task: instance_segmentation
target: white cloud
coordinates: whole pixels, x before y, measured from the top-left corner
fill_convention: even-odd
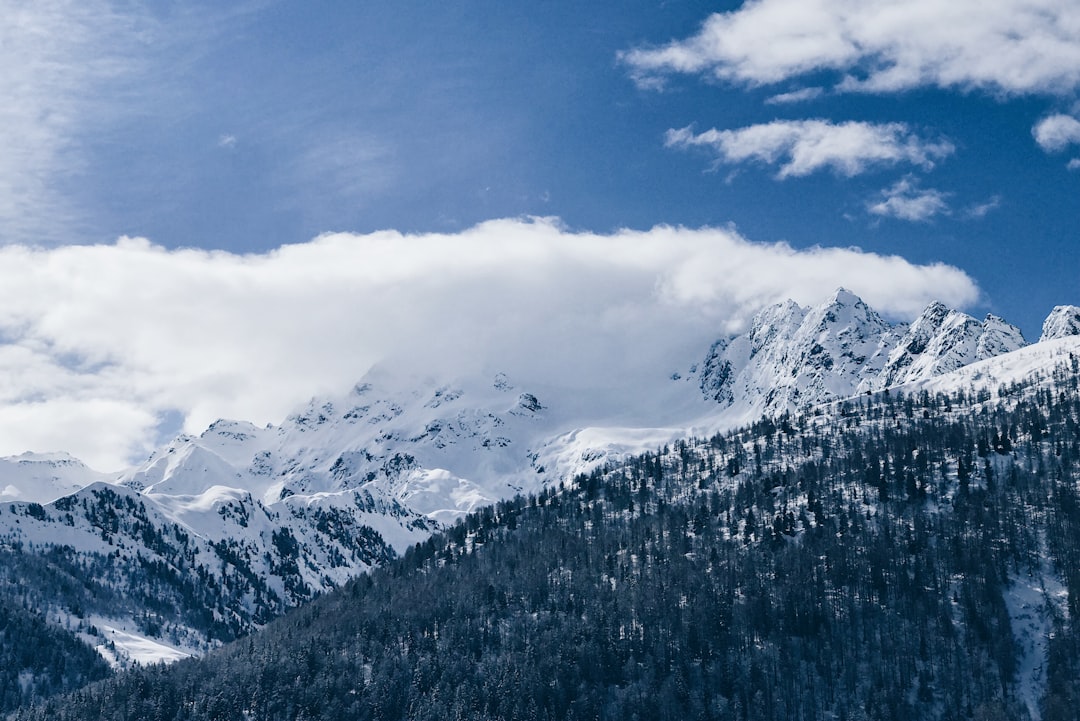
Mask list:
[[[46,249],[11,246],[0,248],[0,452],[67,449],[99,468],[116,467],[147,452],[165,413],[183,414],[188,431],[197,432],[219,416],[275,423],[313,394],[342,391],[358,380],[373,363],[388,358],[407,359],[428,373],[501,370],[539,382],[559,380],[587,387],[615,383],[632,384],[692,363],[719,334],[734,329],[761,306],[788,297],[815,304],[838,286],[849,287],[886,314],[910,318],[933,297],[960,307],[977,301],[979,291],[969,277],[953,266],[912,264],[901,258],[839,248],[796,250],[786,245],[749,242],[732,230],[661,227],[603,235],[567,231],[551,220],[496,220],[453,234],[404,235],[389,231],[365,235],[333,234],[259,255],[164,249],[138,239],[122,239],[115,244]]]
[[[1080,144],[1080,120],[1072,116],[1063,114],[1053,114],[1039,121],[1032,129],[1032,133],[1038,145],[1046,152],[1057,152],[1065,149],[1072,144]]]
[[[765,100],[765,104],[792,104],[816,99],[824,95],[824,89],[819,87],[810,87],[779,94],[770,97]]]
[[[939,215],[949,214],[950,210],[947,200],[947,194],[933,189],[922,189],[911,179],[906,178],[899,181],[889,188],[882,191],[882,199],[868,204],[867,209],[872,214],[884,217],[890,217],[913,222],[925,222]]]
[[[992,211],[1000,207],[1001,203],[1001,197],[996,195],[986,201],[981,203],[977,203],[970,206],[965,210],[965,214],[968,218],[975,219],[982,219]]]
[[[775,121],[734,130],[710,130],[695,135],[690,127],[669,130],[666,136],[666,146],[681,148],[701,146],[713,149],[720,162],[731,164],[752,161],[779,166],[778,177],[804,176],[819,170],[830,169],[847,177],[860,174],[872,166],[908,163],[928,169],[933,167],[935,161],[954,153],[955,147],[946,140],[930,141],[919,138],[903,123],[878,124],[862,122],[833,123],[825,120]]]
[[[889,92],[927,86],[967,89],[977,88],[1004,94],[1067,93],[1080,86],[1080,4],[1058,0],[999,0],[989,3],[978,0],[882,0],[756,0],[730,12],[711,14],[697,35],[659,47],[634,49],[620,54],[621,60],[629,65],[637,82],[655,88],[670,73],[708,74],[718,79],[752,85],[773,84],[825,70],[838,74],[837,90]]]
[[[1067,164],[1067,169],[1072,170],[1076,170],[1080,169],[1080,158],[1075,158],[1070,160]]]

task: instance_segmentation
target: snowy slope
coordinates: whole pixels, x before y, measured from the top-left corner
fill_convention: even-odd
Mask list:
[[[1009,385],[1021,383],[1034,383],[1048,386],[1053,384],[1054,377],[1080,372],[1080,335],[1071,335],[1030,345],[1012,352],[970,364],[947,374],[913,381],[901,387],[904,392],[915,393],[926,391],[932,393],[948,393],[963,392],[977,396],[981,391],[994,397],[1001,396],[1007,398]]]
[[[380,563],[430,534],[435,525],[398,505],[357,490],[290,498],[268,506],[241,489],[217,485],[193,495],[143,493],[121,485],[99,481],[46,505],[18,502],[5,504],[0,520],[0,548],[45,554],[51,578],[84,578],[83,587],[58,586],[43,603],[51,615],[68,620],[71,631],[85,630],[78,621],[89,611],[98,630],[112,628],[120,639],[143,639],[132,647],[146,660],[147,649],[161,648],[165,658],[201,650],[216,639],[227,640],[254,627]],[[47,596],[50,581],[44,580],[36,591]],[[122,647],[108,660],[125,662]]]
[[[100,478],[101,474],[94,471],[77,459],[65,453],[44,453],[28,453],[0,459],[0,502],[17,500],[41,503],[47,503],[76,491]]]

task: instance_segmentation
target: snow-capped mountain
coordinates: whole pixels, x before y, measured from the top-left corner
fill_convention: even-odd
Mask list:
[[[790,301],[767,308],[756,316],[747,334],[715,342],[703,364],[693,369],[703,394],[727,411],[722,415],[750,420],[760,416],[793,412],[835,399],[878,390],[948,373],[968,364],[1015,350],[1026,345],[1019,329],[990,314],[982,321],[934,302],[911,324],[889,324],[855,295],[841,288],[821,305],[805,309]]]
[[[47,503],[75,492],[99,479],[101,475],[67,453],[28,453],[0,459],[0,502],[15,500],[42,503]]]
[[[889,324],[854,294],[841,288],[822,304],[813,308],[803,308],[790,301],[767,308],[758,314],[745,334],[716,342],[702,365],[696,369],[702,393],[722,407],[736,412],[728,414],[749,420],[764,414],[776,415],[816,404],[833,398],[853,395],[864,380],[878,377],[890,351],[900,339],[900,329]]]
[[[932,303],[912,324],[890,353],[881,373],[864,384],[859,390],[878,390],[948,373],[971,363],[1022,348],[1025,343],[1019,329],[990,314],[981,322],[966,314],[948,309],[940,303]]]
[[[534,384],[496,371],[462,378],[402,376],[389,367],[377,367],[341,396],[314,400],[276,426],[258,427],[243,421],[217,421],[199,436],[181,435],[132,469],[105,478],[67,456],[22,456],[0,461],[0,490],[11,509],[0,514],[0,546],[48,554],[58,573],[93,578],[91,592],[40,599],[51,615],[119,660],[170,658],[245,631],[371,567],[473,509],[522,492],[533,492],[620,457],[651,450],[682,437],[715,433],[770,415],[792,413],[839,399],[950,375],[978,361],[997,362],[1025,345],[1019,330],[992,315],[981,321],[934,302],[912,324],[890,324],[851,292],[842,289],[810,309],[789,301],[761,310],[744,334],[718,339],[686,372],[656,371],[656,383],[629,388],[587,389]],[[1043,338],[1080,346],[1080,309],[1062,305],[1048,319]],[[107,599],[119,596],[131,601],[118,606]]]

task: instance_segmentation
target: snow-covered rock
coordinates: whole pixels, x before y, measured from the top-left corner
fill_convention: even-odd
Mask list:
[[[911,325],[890,352],[882,371],[862,384],[859,391],[878,390],[948,373],[974,362],[1016,350],[1026,345],[1019,329],[990,314],[981,322],[964,313],[952,310],[936,302],[929,305]]]
[[[715,342],[703,363],[697,367],[700,388],[707,399],[739,416],[783,413],[840,396],[852,395],[862,378],[880,371],[888,347],[885,340],[892,337],[895,330],[859,298],[846,289],[839,289],[822,304],[813,308],[803,308],[790,301],[771,306],[758,313],[745,334]]]
[[[805,309],[788,300],[760,311],[745,334],[715,341],[703,362],[692,369],[704,397],[719,406],[726,416],[750,419],[762,415],[780,415],[839,398],[882,389],[950,372],[973,362],[1013,351],[1026,345],[1019,329],[990,314],[981,322],[964,313],[949,309],[941,303],[931,303],[912,324],[889,324],[851,292],[841,288],[819,306]]]
[[[1080,307],[1073,305],[1059,305],[1054,308],[1044,322],[1040,342],[1071,336],[1080,335]]]

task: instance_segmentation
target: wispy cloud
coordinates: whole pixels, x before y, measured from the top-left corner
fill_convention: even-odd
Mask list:
[[[1000,207],[1001,203],[1001,196],[995,196],[984,202],[980,203],[976,203],[968,207],[964,212],[967,217],[973,219],[979,219],[983,218],[991,212]]]
[[[455,233],[411,235],[396,233],[336,234],[258,254],[163,249],[144,240],[126,238],[112,245],[33,249],[22,246],[0,248],[0,410],[0,454],[64,448],[105,469],[146,453],[163,415],[180,413],[189,431],[198,431],[220,415],[274,423],[313,394],[347,389],[372,363],[390,358],[407,359],[450,376],[468,371],[501,370],[537,382],[580,383],[582,388],[648,381],[688,362],[729,326],[745,321],[761,306],[790,296],[800,303],[816,302],[840,285],[853,289],[875,307],[892,316],[913,317],[933,298],[961,307],[977,301],[978,289],[966,273],[947,265],[921,265],[852,248],[795,249],[782,243],[752,243],[732,230],[661,227],[603,235],[570,232],[553,220],[498,220]]]
[[[714,152],[719,163],[735,164],[750,161],[779,166],[777,178],[804,176],[821,170],[830,169],[844,176],[855,176],[874,166],[884,166],[906,163],[929,169],[935,162],[952,154],[956,148],[945,139],[931,141],[921,138],[904,123],[877,124],[862,122],[833,123],[825,119],[792,121],[775,121],[734,130],[711,129],[696,135],[690,127],[668,130],[665,141],[667,146],[677,148],[704,147]]]
[[[640,84],[656,87],[671,73],[707,74],[718,79],[750,85],[766,85],[799,78],[818,71],[836,72],[838,91],[892,92],[927,86],[983,90],[1002,94],[1068,93],[1080,86],[1080,4],[1051,0],[999,0],[990,4],[979,0],[885,0],[881,2],[807,2],[803,0],[758,0],[733,11],[711,15],[696,35],[658,47],[635,48],[619,55]]]
[[[1059,113],[1051,115],[1039,121],[1032,129],[1032,133],[1038,145],[1046,152],[1059,152],[1074,144],[1080,144],[1080,120],[1073,116]]]
[[[393,160],[393,148],[386,140],[361,132],[325,130],[309,132],[306,144],[297,154],[296,161],[289,169],[289,178],[300,183],[319,187],[324,192],[332,192],[337,198],[355,202],[358,198],[366,198],[390,185],[396,179],[397,169]]]
[[[63,186],[85,169],[80,142],[87,131],[108,122],[111,109],[108,99],[116,84],[133,70],[129,54],[136,39],[137,22],[116,12],[105,0],[47,0],[33,3],[0,1],[0,84],[0,136],[4,137],[4,152],[0,154],[0,241],[54,242],[81,220],[81,209],[64,193]]]
[[[951,212],[947,200],[948,194],[932,189],[921,189],[912,178],[904,178],[882,192],[880,198],[867,204],[868,213],[882,217],[889,217],[912,222],[926,222],[939,215],[946,215]]]
[[[1074,158],[1068,162],[1066,167],[1070,170],[1080,170],[1080,158]]]
[[[765,103],[773,105],[792,104],[813,100],[822,97],[825,93],[824,89],[819,87],[810,87],[779,94],[770,97],[765,100]]]
[[[178,4],[165,9],[160,4],[123,2],[119,0],[0,0],[0,133],[5,142],[0,158],[0,244],[18,242],[50,244],[87,241],[84,231],[93,226],[101,211],[90,202],[87,187],[102,181],[100,148],[127,141],[127,132],[138,123],[171,122],[200,103],[185,71],[230,29],[263,6],[266,0],[245,0],[225,8],[209,3]]]

